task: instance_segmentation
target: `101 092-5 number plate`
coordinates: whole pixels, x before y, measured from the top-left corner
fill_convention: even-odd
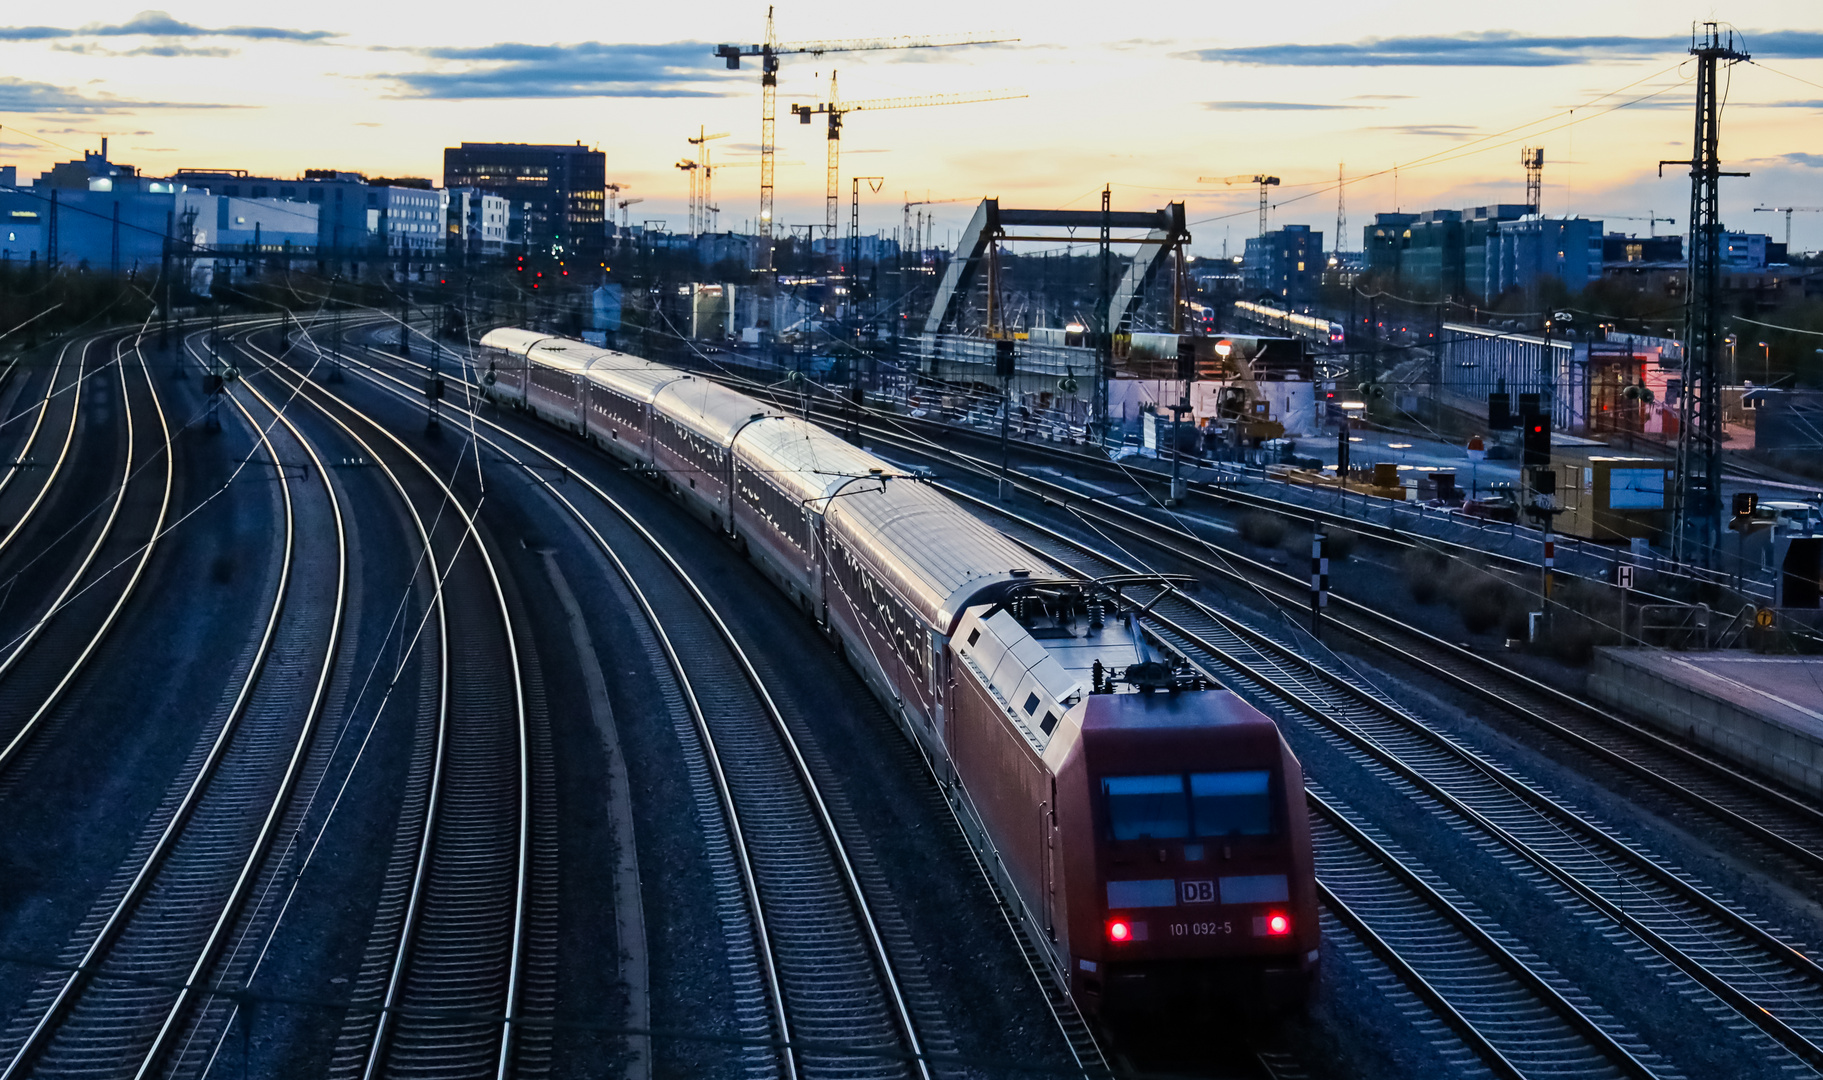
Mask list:
[[[1235,933],[1233,921],[1210,921],[1208,922],[1176,922],[1168,924],[1169,933],[1172,937],[1193,936],[1227,936]]]

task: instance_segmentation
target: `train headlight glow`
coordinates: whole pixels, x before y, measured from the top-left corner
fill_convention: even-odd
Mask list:
[[[1123,943],[1132,940],[1132,927],[1128,921],[1121,919],[1115,919],[1108,923],[1107,931],[1109,939],[1114,942]]]
[[[1289,918],[1285,913],[1273,912],[1266,917],[1266,929],[1269,936],[1284,936],[1289,934],[1291,929],[1291,923]]]

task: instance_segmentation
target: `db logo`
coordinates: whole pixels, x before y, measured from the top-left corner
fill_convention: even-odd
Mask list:
[[[1215,882],[1211,880],[1189,880],[1180,882],[1181,904],[1214,903],[1217,899]]]

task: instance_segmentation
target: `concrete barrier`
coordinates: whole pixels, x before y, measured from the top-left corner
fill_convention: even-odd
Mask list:
[[[1676,653],[1657,650],[1606,647],[1597,649],[1587,685],[1591,697],[1649,723],[1668,734],[1710,751],[1742,769],[1823,799],[1823,657],[1760,656],[1741,652]]]

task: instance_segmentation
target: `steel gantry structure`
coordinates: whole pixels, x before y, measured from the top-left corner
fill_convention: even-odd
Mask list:
[[[932,48],[1011,42],[1018,38],[958,35],[903,37],[781,43],[776,40],[773,7],[768,7],[765,41],[751,45],[719,44],[713,54],[725,60],[729,70],[739,70],[743,57],[755,57],[761,61],[762,107],[760,206],[758,225],[760,271],[768,274],[772,269],[772,244],[774,189],[774,172],[777,78],[781,57],[788,55],[820,56],[829,53]]]
[[[1716,22],[1704,22],[1689,51],[1698,61],[1692,158],[1659,162],[1661,176],[1664,165],[1688,165],[1691,182],[1687,292],[1685,309],[1684,356],[1679,406],[1680,422],[1673,501],[1673,557],[1682,561],[1705,566],[1712,564],[1721,529],[1721,411],[1718,356],[1722,343],[1719,290],[1722,225],[1719,220],[1719,178],[1750,174],[1721,171],[1719,156],[1720,103],[1717,96],[1718,68],[1750,59],[1748,54],[1735,48],[1733,31],[1724,36]]]

